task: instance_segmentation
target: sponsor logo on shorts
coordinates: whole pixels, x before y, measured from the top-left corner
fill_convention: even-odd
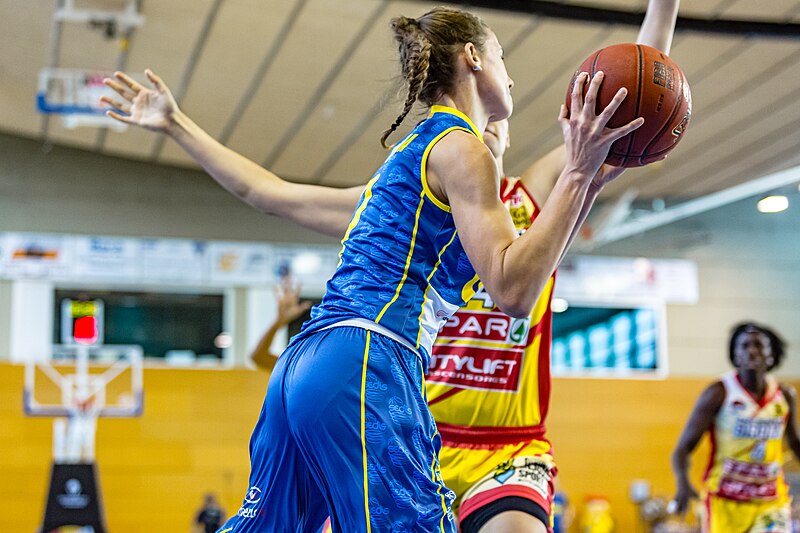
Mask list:
[[[520,486],[532,489],[541,496],[542,500],[548,502],[552,497],[551,482],[553,474],[552,463],[542,457],[532,456],[524,456],[507,460],[497,465],[494,471],[488,474],[466,491],[461,506],[468,505],[467,501],[489,491],[500,491],[511,490],[515,486]]]
[[[499,465],[497,469],[494,474],[494,479],[501,484],[503,484],[511,478],[512,478],[515,472],[515,469],[513,465],[513,460],[508,460]]]
[[[522,483],[530,486],[539,492],[543,497],[547,497],[549,490],[549,483],[551,478],[549,466],[545,462],[535,458],[527,458],[521,458],[523,462],[521,465],[517,464],[516,469],[516,476]]]
[[[247,495],[245,498],[245,503],[250,504],[255,504],[259,502],[261,498],[261,490],[256,486],[252,486],[248,491]]]
[[[262,497],[262,490],[256,486],[251,486],[248,491],[245,497],[243,506],[237,511],[236,516],[242,518],[250,519],[264,516],[264,511],[256,506],[257,507],[251,507],[259,503]]]

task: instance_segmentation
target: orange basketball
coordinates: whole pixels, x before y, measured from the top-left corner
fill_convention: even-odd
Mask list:
[[[645,118],[645,123],[638,129],[613,143],[606,162],[612,166],[631,167],[641,166],[664,158],[679,142],[689,123],[691,115],[691,92],[685,76],[679,67],[666,55],[657,49],[642,44],[618,44],[601,49],[590,56],[582,63],[570,82],[566,100],[567,108],[570,107],[572,90],[577,73],[588,72],[591,78],[597,71],[603,71],[605,76],[598,94],[597,112],[606,108],[620,87],[627,87],[627,96],[609,122],[608,127],[620,127],[640,116]],[[587,81],[584,91],[589,87]]]

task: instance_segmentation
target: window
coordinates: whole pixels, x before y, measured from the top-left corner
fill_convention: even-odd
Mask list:
[[[61,344],[62,302],[65,298],[77,301],[100,300],[103,304],[103,337],[99,342],[106,344],[141,345],[146,357],[164,358],[168,353],[200,358],[223,359],[222,348],[215,346],[215,340],[223,329],[223,296],[219,294],[195,294],[78,290],[55,290],[53,343]]]
[[[570,306],[566,311],[554,314],[553,325],[552,369],[554,375],[639,375],[664,371],[662,350],[660,345],[661,327],[661,310],[653,307],[639,307],[635,308],[609,307]]]

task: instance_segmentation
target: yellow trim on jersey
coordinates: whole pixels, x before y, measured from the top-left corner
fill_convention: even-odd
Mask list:
[[[221,531],[220,533],[227,533],[232,531],[233,529],[233,527],[229,528],[228,528]]]
[[[444,203],[433,194],[429,187],[427,177],[427,160],[432,149],[443,137],[452,132],[457,130],[464,131],[471,134],[474,133],[470,130],[460,126],[453,126],[443,131],[430,141],[425,150],[422,157],[420,167],[421,184],[426,197],[432,201],[435,205],[445,212],[450,213],[451,209],[450,206]]]
[[[380,175],[378,174],[369,181],[365,189],[363,200],[356,210],[344,236],[341,242],[341,248],[339,254],[339,263],[337,264],[337,268],[341,266],[345,243],[348,239],[351,232],[357,224],[363,211],[364,211],[372,196],[372,188],[375,183],[379,179]]]
[[[539,324],[550,306],[550,296],[553,289],[554,279],[552,275],[547,282],[545,287],[542,291],[530,315],[531,321],[531,328]]]
[[[370,336],[371,332],[367,329],[362,369],[362,380],[360,397],[361,437],[363,468],[364,499],[366,523],[367,527],[366,531],[371,533],[371,525],[368,496],[368,466],[365,435],[365,403],[366,397],[365,393],[366,387],[366,381],[370,342],[371,338]]]
[[[424,192],[420,194],[420,201],[415,216],[415,221],[409,251],[407,257],[403,275],[396,289],[395,295],[393,297],[384,307],[375,319],[375,323],[379,323],[382,317],[388,309],[398,298],[401,290],[407,277],[413,254],[419,225],[421,211],[424,204]]]
[[[444,520],[447,515],[447,508],[445,498],[441,491],[442,487],[442,482],[440,478],[437,482],[436,476],[436,457],[434,453],[434,458],[431,464],[432,476],[432,481],[437,483],[437,492],[440,496],[442,507],[443,512],[442,517],[440,521],[440,531],[444,533]]]
[[[392,153],[398,153],[403,151],[403,150],[419,135],[415,133],[410,135],[399,144],[393,148]]]
[[[483,139],[482,132],[480,132],[469,117],[462,112],[452,107],[440,105],[432,105],[428,117],[430,117],[437,113],[448,113],[457,116],[467,122],[473,132],[481,141],[483,143]]]
[[[470,281],[466,283],[462,289],[462,300],[465,302],[469,302],[474,297],[477,292],[476,284],[480,282],[477,272],[474,277]]]
[[[425,303],[427,299],[427,295],[431,287],[430,281],[438,269],[441,263],[442,256],[446,250],[454,240],[457,232],[453,230],[453,234],[449,242],[443,247],[438,256],[438,260],[427,279],[427,286],[424,293],[418,323],[420,324],[417,337],[416,348],[420,348],[420,341],[422,329],[423,319],[425,308]]]

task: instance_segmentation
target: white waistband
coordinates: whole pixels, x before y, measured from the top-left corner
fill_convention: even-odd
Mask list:
[[[372,321],[362,318],[352,318],[337,322],[321,329],[320,331],[322,331],[337,327],[350,326],[365,329],[385,336],[399,343],[421,357],[419,350],[403,338],[394,332]]]

